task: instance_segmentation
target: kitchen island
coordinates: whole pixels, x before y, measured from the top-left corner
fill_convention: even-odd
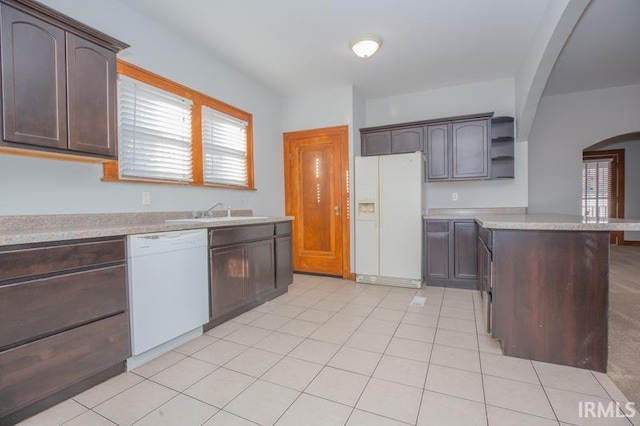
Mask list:
[[[479,286],[482,291],[492,336],[501,341],[503,351],[506,355],[606,372],[607,366],[609,284],[609,231],[640,230],[640,221],[608,219],[590,219],[577,216],[549,214],[485,215],[480,214],[474,217],[479,226]]]

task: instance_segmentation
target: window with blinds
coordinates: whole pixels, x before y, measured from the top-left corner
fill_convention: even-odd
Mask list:
[[[248,122],[216,110],[206,106],[202,106],[202,133],[203,155],[203,170],[205,183],[244,187],[248,187],[247,134]]]
[[[582,183],[582,208],[584,216],[594,218],[608,218],[610,215],[610,209],[612,190],[612,173],[611,171],[612,159],[594,159],[592,160],[584,160],[583,164]]]
[[[119,173],[121,178],[130,178],[187,182],[193,182],[192,139],[192,108],[193,102],[177,95],[122,75],[118,75],[119,114]]]

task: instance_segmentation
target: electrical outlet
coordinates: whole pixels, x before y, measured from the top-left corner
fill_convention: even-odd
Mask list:
[[[142,192],[142,205],[151,205],[151,197],[150,192]]]
[[[454,201],[458,201],[458,193],[456,192],[452,192],[451,197],[453,202]]]

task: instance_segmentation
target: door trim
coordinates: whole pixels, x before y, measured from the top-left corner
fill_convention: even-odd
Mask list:
[[[350,186],[352,177],[349,168],[350,161],[349,154],[349,125],[343,125],[316,129],[288,132],[284,133],[284,145],[283,149],[285,194],[285,214],[289,216],[293,215],[291,204],[291,189],[289,184],[291,177],[289,162],[291,151],[289,147],[289,140],[302,137],[309,138],[331,135],[337,133],[341,136],[342,143],[341,152],[340,173],[342,177],[342,183],[340,191],[340,202],[342,229],[342,279],[352,279],[352,275],[350,269],[350,235],[351,231],[350,190]]]

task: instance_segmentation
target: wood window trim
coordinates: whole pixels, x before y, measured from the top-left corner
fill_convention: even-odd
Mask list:
[[[615,195],[610,199],[609,206],[610,217],[613,214],[615,218],[623,219],[625,210],[625,149],[618,149],[614,150],[583,151],[583,160],[611,159],[611,164],[612,176],[615,176],[611,184],[612,191]],[[611,231],[611,243],[614,244],[624,245],[624,231]]]
[[[124,61],[117,59],[117,74],[121,74],[190,100],[193,102],[192,111],[192,140],[193,182],[178,182],[166,180],[155,180],[138,178],[134,179],[119,177],[118,161],[103,162],[103,176],[102,181],[117,182],[186,186],[255,191],[253,143],[253,119],[252,114],[199,92],[176,82]],[[206,106],[247,122],[247,186],[240,186],[205,183],[203,173],[202,113],[201,115],[202,106]]]

